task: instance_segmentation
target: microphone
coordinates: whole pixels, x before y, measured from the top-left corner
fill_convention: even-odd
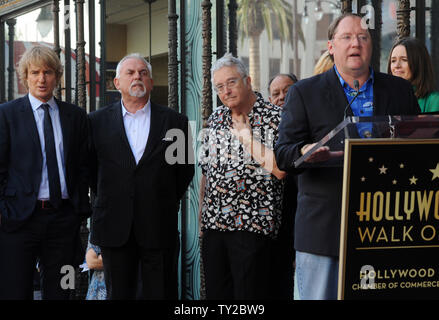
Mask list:
[[[352,104],[358,96],[360,92],[359,89],[359,81],[355,79],[353,83],[354,83],[354,88],[356,91],[356,93],[354,97],[348,104],[345,108],[344,111],[344,118],[342,119],[346,119],[347,114],[346,114],[348,109]]]
[[[355,79],[354,82],[354,87],[356,91],[356,93],[354,97],[348,104],[345,108],[344,111],[344,117],[343,119],[345,120],[347,116],[347,114],[346,114],[348,109],[352,104],[354,101],[358,96],[360,92],[359,89],[360,89],[359,82],[359,81]],[[349,133],[346,126],[344,129],[345,139],[351,138],[350,137]]]

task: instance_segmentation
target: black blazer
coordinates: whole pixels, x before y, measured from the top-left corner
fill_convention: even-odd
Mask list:
[[[293,162],[301,156],[300,150],[305,144],[317,142],[343,121],[345,107],[349,104],[334,68],[324,73],[298,82],[289,89],[279,128],[279,138],[275,147],[275,153],[278,166],[281,170],[287,170],[293,168]],[[297,170],[298,176],[298,200],[295,225],[295,248],[299,251],[328,256],[339,256],[339,249],[343,168],[312,168],[314,169]],[[375,76],[373,88],[374,94],[374,115],[414,115],[420,113],[418,103],[410,83],[404,79],[381,73],[375,71]],[[349,107],[347,115],[354,115]]]
[[[30,216],[34,210],[40,186],[42,169],[42,153],[40,141],[36,124],[28,95],[0,105],[0,208],[2,228],[6,231],[12,231],[18,229]],[[60,121],[62,130],[65,165],[65,175],[68,193],[72,204],[79,215],[84,216],[90,216],[90,207],[88,195],[88,171],[87,142],[88,136],[86,112],[77,106],[56,100],[59,110]]]
[[[148,141],[143,155],[137,166],[126,135],[122,116],[121,101],[89,114],[91,139],[90,152],[92,158],[94,177],[91,184],[96,197],[93,202],[93,210],[91,228],[91,242],[99,246],[116,247],[123,245],[128,239],[132,227],[135,234],[137,242],[146,248],[171,248],[175,246],[178,233],[178,221],[179,201],[183,196],[194,174],[193,153],[189,156],[188,150],[192,150],[192,142],[188,140],[188,121],[187,117],[176,112],[170,108],[151,103],[151,123]],[[185,153],[182,164],[169,164],[164,157],[168,147],[174,145],[172,140],[165,139],[173,136],[169,129],[179,129],[185,134],[182,140]]]

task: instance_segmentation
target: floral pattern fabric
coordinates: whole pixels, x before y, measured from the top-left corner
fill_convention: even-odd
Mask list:
[[[92,272],[92,276],[89,285],[86,297],[86,300],[106,300],[107,295],[105,282],[104,275],[104,270],[89,270]],[[94,245],[89,242],[87,248],[86,253],[90,249],[94,250],[97,255],[101,254],[101,250],[99,246]]]

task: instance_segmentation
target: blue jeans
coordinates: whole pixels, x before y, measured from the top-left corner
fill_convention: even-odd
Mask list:
[[[295,300],[333,300],[337,299],[338,273],[338,258],[307,253],[296,251],[296,266],[294,288],[294,296]]]

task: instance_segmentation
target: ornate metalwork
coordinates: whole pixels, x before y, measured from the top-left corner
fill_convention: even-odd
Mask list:
[[[203,78],[202,101],[202,107],[203,127],[207,127],[207,121],[209,117],[212,112],[212,94],[211,79],[210,74],[212,54],[211,45],[212,34],[211,29],[211,9],[212,5],[209,0],[204,0],[201,5],[202,7],[202,28],[203,50],[202,56],[203,64]]]
[[[436,74],[436,90],[439,90],[439,37],[437,36],[439,33],[439,1],[432,1],[431,6],[431,28],[430,32],[431,44],[431,55],[434,71],[435,76]]]
[[[76,4],[77,28],[77,61],[76,59],[78,73],[77,78],[78,105],[81,107],[86,108],[86,91],[85,72],[86,68],[85,55],[84,27],[84,19],[83,8],[84,0],[75,0]]]
[[[425,43],[426,37],[426,15],[425,17],[426,9],[426,1],[424,0],[416,0],[416,8],[415,12],[416,16],[416,29],[415,27],[416,33],[416,38]]]
[[[168,56],[168,106],[175,110],[178,110],[178,66],[177,51],[178,45],[177,24],[178,16],[176,13],[176,0],[168,0],[168,47],[169,51]]]
[[[16,19],[10,19],[6,22],[8,26],[9,48],[9,54],[8,75],[8,100],[13,100],[14,98],[14,76],[15,72],[14,67],[14,45],[15,29]]]
[[[375,15],[375,24],[374,29],[371,29],[370,32],[371,33],[373,46],[372,59],[371,63],[373,68],[378,71],[380,70],[380,61],[381,47],[381,43],[382,19],[382,0],[372,0],[372,5],[374,9]]]
[[[4,103],[6,100],[6,89],[5,85],[6,85],[5,77],[6,73],[5,60],[5,43],[6,45],[5,36],[5,23],[4,21],[0,21],[0,103]]]
[[[352,11],[352,0],[342,0],[341,3],[341,10],[342,14],[347,13],[351,13]]]
[[[148,22],[149,26],[148,30],[149,40],[149,49],[148,62],[151,63],[152,53],[152,3],[156,2],[156,0],[144,0],[148,5]]]
[[[96,111],[96,53],[95,55],[96,49],[96,40],[95,35],[96,29],[95,20],[95,1],[89,1],[89,112]]]
[[[58,57],[60,57],[61,48],[60,47],[59,25],[59,11],[60,13],[59,4],[59,0],[53,0],[52,5],[53,20],[54,40],[54,50]],[[59,84],[56,89],[54,95],[57,99],[61,99],[61,84]]]
[[[229,0],[228,6],[229,14],[229,52],[231,52],[236,58],[237,54],[237,48],[238,34],[237,19],[236,14],[238,7],[236,0]]]
[[[225,25],[226,25],[224,0],[219,0],[221,1],[216,1],[216,52],[216,56],[219,57],[223,56],[227,51],[227,34]]]
[[[397,15],[397,35],[398,39],[399,39],[410,36],[410,0],[398,0],[398,5],[396,13]]]
[[[71,45],[70,40],[71,42],[70,25],[70,0],[64,0],[64,36],[65,42],[64,46],[65,66],[65,101],[71,103],[72,101],[72,91],[71,93],[72,88],[71,84],[72,80],[71,73]]]
[[[58,56],[59,58],[60,56],[61,49],[60,46],[59,25],[59,11],[60,13],[59,4],[59,0],[53,0],[52,5],[53,20],[54,38],[54,50]]]
[[[99,86],[100,90],[99,89],[100,94],[99,99],[99,107],[103,107],[106,103],[105,99],[106,85],[105,81],[106,79],[106,50],[105,46],[106,40],[105,42],[106,36],[106,0],[100,0],[100,7],[101,35],[99,44],[100,46],[100,82]]]

